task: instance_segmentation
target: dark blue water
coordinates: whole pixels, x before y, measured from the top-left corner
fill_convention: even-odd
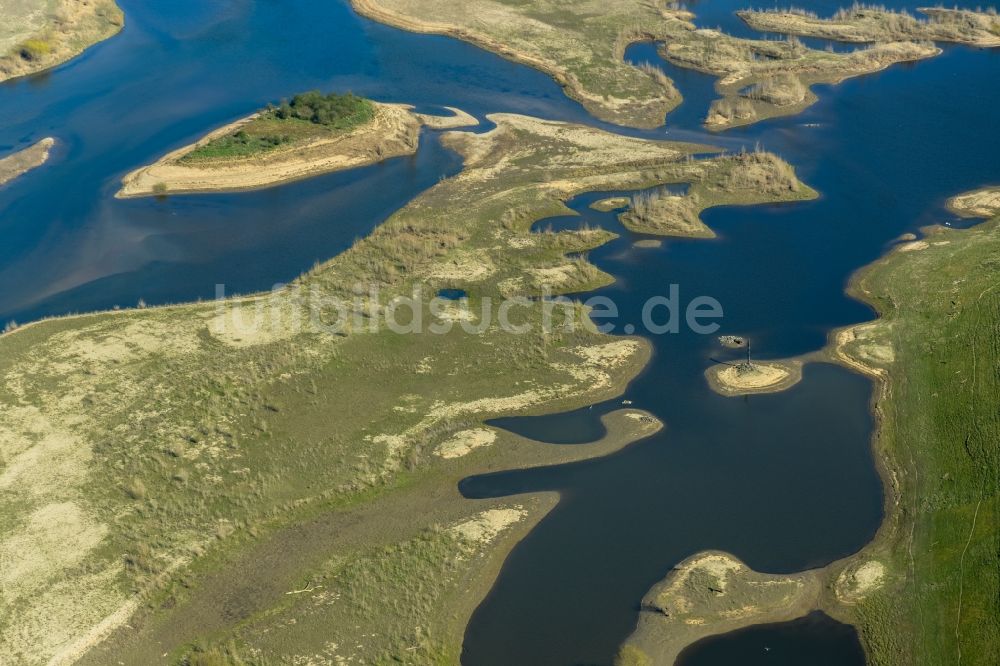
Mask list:
[[[702,374],[714,361],[734,358],[746,352],[720,348],[718,334],[749,335],[758,359],[779,353],[800,353],[822,346],[826,328],[834,321],[861,321],[871,315],[863,306],[842,296],[843,282],[822,270],[795,270],[786,255],[804,255],[816,238],[816,230],[794,222],[799,204],[753,208],[758,224],[748,224],[723,210],[705,216],[722,237],[716,241],[668,240],[659,248],[635,247],[635,241],[651,238],[624,230],[613,213],[594,212],[589,204],[611,193],[600,192],[580,196],[569,204],[580,216],[541,221],[537,226],[561,229],[586,224],[613,229],[621,238],[590,253],[590,259],[619,279],[592,295],[609,297],[617,306],[616,333],[631,324],[641,331],[641,309],[647,298],[668,293],[668,284],[678,284],[681,303],[708,294],[724,305],[723,327],[713,335],[696,334],[682,327],[680,334],[654,337],[654,358],[622,397],[565,414],[502,419],[492,422],[541,441],[568,443],[591,441],[605,432],[598,418],[630,399],[632,407],[649,410],[668,425],[663,432],[608,458],[569,465],[497,473],[465,479],[459,486],[466,497],[483,498],[556,490],[563,501],[510,555],[492,594],[477,611],[467,632],[464,661],[470,664],[546,664],[609,663],[618,643],[634,626],[638,600],[676,563],[700,549],[720,549],[735,553],[753,568],[771,572],[791,572],[821,566],[856,551],[871,539],[881,521],[882,489],[870,454],[869,382],[831,364],[806,366],[802,383],[785,393],[733,399],[714,394]],[[795,279],[770,269],[787,267]],[[785,307],[798,307],[794,318],[783,313]],[[818,295],[805,307],[801,294]]]
[[[721,666],[725,665],[756,666],[859,666],[865,664],[864,654],[856,632],[852,627],[839,623],[823,613],[816,612],[790,622],[751,627],[733,632],[721,637],[707,639],[689,647],[678,658],[677,666]]]
[[[438,297],[448,300],[460,300],[467,297],[467,292],[460,289],[440,289],[437,294]]]
[[[662,433],[607,459],[538,470],[516,471],[466,479],[460,489],[469,497],[497,497],[538,490],[559,490],[563,502],[511,554],[491,595],[478,609],[467,631],[464,661],[471,664],[608,664],[618,644],[634,628],[638,599],[684,557],[708,547],[729,550],[758,570],[779,573],[823,565],[858,550],[873,536],[881,520],[882,494],[869,451],[868,381],[831,366],[807,366],[802,383],[784,394],[727,400],[709,392],[701,374],[714,360],[740,354],[719,349],[713,338],[685,334],[654,339],[655,358],[622,398],[565,414],[500,420],[502,426],[545,442],[589,442],[604,433],[598,417],[627,400],[658,415],[668,426]],[[582,196],[572,204],[586,222],[616,229],[623,238],[590,254],[593,261],[619,280],[598,294],[611,296],[624,314],[621,322],[634,321],[641,300],[677,283],[688,296],[710,295],[725,305],[724,333],[750,336],[758,358],[795,355],[822,347],[830,328],[869,319],[873,314],[843,294],[849,274],[881,255],[893,238],[926,224],[953,221],[940,207],[947,196],[1000,178],[999,139],[981,135],[1000,99],[998,53],[948,46],[941,57],[833,86],[817,86],[820,101],[802,114],[726,133],[723,140],[762,144],[795,164],[801,176],[823,194],[820,200],[803,204],[710,210],[702,217],[721,237],[715,241],[666,240],[661,248],[633,248],[638,237],[620,228],[612,216],[589,211],[586,203],[608,193]],[[854,631],[830,620],[755,628],[746,636],[788,648],[785,663],[863,664]],[[715,94],[712,78],[661,64],[687,98],[670,119],[689,127],[700,122]],[[754,663],[730,657],[742,650],[738,636],[707,640],[688,652],[686,664]],[[626,54],[632,61],[653,60],[654,45],[637,45]],[[538,225],[578,225],[582,218],[558,218]],[[814,659],[817,654],[837,655],[833,661]]]
[[[271,288],[341,251],[413,196],[461,166],[428,132],[417,156],[254,193],[116,201],[112,197],[121,175],[267,103],[305,89],[350,90],[382,100],[460,107],[475,114],[510,111],[599,125],[545,76],[447,38],[406,34],[356,17],[343,2],[124,2],[126,31],[52,73],[0,85],[0,150],[14,149],[51,134],[61,141],[51,162],[0,190],[0,320],[24,320],[71,311],[212,297],[219,282],[231,293]],[[540,489],[559,489],[564,500],[511,555],[493,591],[476,612],[465,639],[467,664],[604,664],[632,628],[640,598],[678,561],[705,547],[729,550],[760,570],[779,572],[818,566],[857,550],[871,537],[881,518],[881,492],[869,451],[869,382],[832,365],[807,366],[802,384],[783,394],[728,400],[708,391],[701,372],[725,354],[711,336],[686,333],[654,338],[654,359],[625,395],[666,422],[666,431],[604,460],[467,479],[461,489],[470,496],[495,496]],[[618,302],[622,323],[633,321],[643,299],[677,283],[684,300],[705,294],[724,306],[723,333],[748,335],[759,358],[795,355],[821,347],[830,328],[870,318],[871,312],[842,294],[849,274],[881,255],[893,237],[948,218],[939,205],[953,193],[1000,180],[999,139],[989,131],[1000,103],[1000,53],[947,46],[944,56],[816,90],[821,101],[800,115],[706,137],[698,127],[714,95],[712,78],[663,65],[687,98],[664,128],[632,135],[711,142],[729,148],[759,144],[784,156],[824,197],[804,204],[709,210],[703,217],[721,236],[715,241],[666,240],[660,248],[634,248],[631,233],[589,255],[619,281],[600,292]],[[567,414],[504,422],[509,428],[549,442],[587,442],[603,432],[596,416],[620,404],[620,399]],[[731,12],[743,2],[689,2],[701,25],[754,36]],[[815,636],[794,624],[752,630],[769,641]],[[617,229],[614,216],[587,209],[596,193],[572,202],[587,220]],[[654,45],[631,48],[630,60],[657,60]],[[830,623],[814,639],[846,641]],[[837,3],[810,3],[822,15]]]

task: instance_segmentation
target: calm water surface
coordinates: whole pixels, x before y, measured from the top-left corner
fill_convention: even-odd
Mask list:
[[[0,152],[52,135],[60,142],[51,162],[0,190],[0,320],[24,320],[75,311],[212,297],[219,282],[231,293],[267,289],[340,252],[421,191],[461,166],[428,131],[416,156],[258,192],[119,201],[111,198],[123,174],[281,96],[312,88],[342,90],[431,108],[453,104],[477,115],[503,111],[596,124],[547,77],[451,39],[400,32],[359,18],[342,2],[123,2],[128,25],[122,34],[49,74],[0,85]],[[709,391],[701,374],[715,359],[727,357],[711,337],[684,333],[653,338],[654,359],[623,397],[664,419],[666,431],[603,460],[465,479],[460,488],[469,497],[496,497],[537,490],[559,490],[564,500],[512,553],[493,590],[477,611],[467,631],[464,661],[470,664],[605,664],[634,625],[639,599],[678,562],[702,548],[726,549],[764,572],[790,572],[821,565],[856,551],[872,537],[881,519],[882,491],[870,455],[869,382],[829,364],[807,367],[801,384],[782,394],[727,400]],[[928,223],[952,221],[939,205],[954,193],[1000,179],[999,142],[990,130],[1000,101],[1000,53],[948,46],[942,57],[818,89],[821,101],[801,115],[708,137],[698,127],[713,96],[711,78],[660,63],[686,96],[666,127],[633,135],[711,142],[729,149],[759,143],[790,161],[823,198],[803,204],[708,210],[703,219],[720,234],[714,241],[666,240],[660,248],[633,248],[636,237],[587,205],[602,194],[586,194],[570,203],[583,217],[545,221],[561,227],[587,221],[620,231],[622,238],[591,253],[591,259],[619,280],[599,293],[616,299],[624,321],[637,322],[642,301],[678,283],[683,301],[705,294],[724,306],[723,332],[751,336],[758,358],[794,355],[820,348],[830,328],[869,319],[872,313],[842,293],[850,273],[881,255],[894,237]],[[767,663],[861,663],[854,632],[822,615],[753,629],[699,643],[684,654],[684,664],[754,663],[756,646],[768,645]],[[566,414],[503,420],[502,425],[545,442],[587,442],[603,434],[598,415],[620,406],[621,398]],[[701,25],[752,35],[731,13],[743,2],[689,2]],[[630,48],[629,59],[659,62],[652,44]],[[821,14],[833,11],[838,3],[809,3]],[[833,661],[805,658],[817,654],[842,655]]]
[[[705,640],[690,647],[681,654],[677,666],[717,666],[728,665],[751,666],[863,666],[866,660],[856,632],[852,627],[841,624],[820,612],[814,612],[803,618],[790,622],[750,627],[716,638]]]

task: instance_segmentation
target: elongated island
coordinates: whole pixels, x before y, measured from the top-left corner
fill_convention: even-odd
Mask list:
[[[476,125],[477,119],[456,109],[450,109],[452,116],[439,116],[415,113],[409,105],[380,103],[350,94],[323,94],[315,91],[297,95],[277,106],[272,106],[211,132],[198,141],[167,154],[151,165],[140,168],[126,175],[116,196],[120,198],[259,189],[335,171],[350,169],[417,152],[420,127],[424,125],[439,129]]]

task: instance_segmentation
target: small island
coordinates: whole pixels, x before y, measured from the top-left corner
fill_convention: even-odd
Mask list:
[[[423,125],[441,129],[478,124],[475,118],[453,108],[451,116],[433,116],[415,113],[409,105],[379,103],[351,94],[324,94],[314,91],[297,95],[277,106],[270,106],[252,115],[213,131],[197,142],[167,154],[153,164],[136,170],[125,176],[116,197],[124,198],[185,193],[242,191],[262,188],[331,172],[368,165],[393,157],[416,153],[419,141],[419,129]]]
[[[57,66],[77,56],[89,47],[118,33],[124,27],[124,14],[113,0],[20,0],[16,2],[2,3],[4,21],[0,26],[0,81],[32,74]]]
[[[712,366],[704,373],[711,388],[716,392],[725,396],[736,396],[763,393],[780,392],[793,386],[801,380],[802,363],[796,360],[763,362],[747,360],[737,364],[720,363]]]
[[[629,205],[630,201],[631,201],[629,197],[621,196],[615,196],[598,200],[591,204],[589,208],[602,212],[608,212],[623,208]]]
[[[48,160],[51,150],[55,143],[54,138],[46,137],[27,148],[20,150],[0,159],[0,186],[5,184],[29,171],[42,165]]]
[[[667,186],[636,193],[629,200],[629,208],[619,215],[619,220],[630,231],[657,235],[696,238],[714,238],[716,234],[700,219],[700,213],[710,207],[724,205],[751,205],[769,202],[801,201],[815,198],[817,193],[798,179],[792,167],[778,156],[761,150],[754,150],[722,155],[714,158],[681,163],[673,168],[673,181],[690,183],[684,194],[673,193]]]
[[[660,55],[671,64],[720,77],[715,88],[724,96],[712,104],[704,124],[710,130],[722,130],[774,117],[796,114],[818,100],[809,88],[812,84],[837,83],[849,78],[877,72],[897,63],[919,60],[935,56],[942,51],[931,43],[910,41],[880,42],[845,53],[810,48],[794,36],[783,39],[752,39],[738,38],[713,29],[699,29],[688,20],[694,15],[676,9],[669,24],[675,32],[660,48]]]

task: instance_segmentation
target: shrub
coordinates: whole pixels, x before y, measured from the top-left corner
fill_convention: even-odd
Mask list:
[[[749,100],[742,98],[734,99],[726,98],[716,101],[711,105],[708,118],[710,123],[720,123],[731,122],[735,120],[748,120],[756,117],[756,109]]]
[[[744,93],[747,97],[780,106],[787,106],[799,103],[805,98],[807,90],[805,86],[795,75],[786,73],[779,73],[765,79],[750,88]]]
[[[124,488],[126,493],[132,500],[140,500],[146,498],[147,491],[145,486],[141,479],[135,478]]]
[[[311,91],[294,96],[290,101],[284,99],[277,108],[265,113],[282,120],[296,119],[303,120],[337,129],[348,129],[368,121],[374,116],[374,106],[369,100],[347,93],[342,95],[335,93],[324,95],[318,91]]]
[[[39,39],[29,39],[21,44],[19,53],[22,59],[29,61],[36,61],[42,59],[51,52],[51,45],[46,41]]]

